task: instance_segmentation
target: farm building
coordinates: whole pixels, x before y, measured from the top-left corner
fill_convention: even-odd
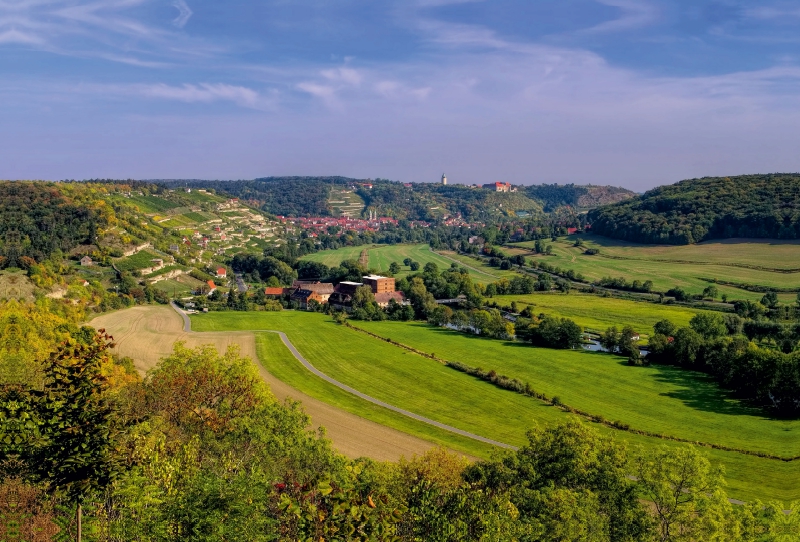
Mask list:
[[[83,266],[92,266],[94,263],[91,257],[87,256],[83,256],[80,260],[80,265]]]
[[[375,294],[375,300],[377,304],[380,308],[384,308],[388,307],[391,300],[393,299],[399,304],[405,304],[405,299],[403,293],[399,291],[393,291],[391,292],[383,292]]]
[[[377,275],[368,275],[363,277],[362,276],[363,284],[370,286],[374,294],[393,292],[395,291],[395,279],[393,278],[385,277]]]

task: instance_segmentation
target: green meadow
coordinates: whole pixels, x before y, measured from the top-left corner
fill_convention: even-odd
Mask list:
[[[322,263],[330,267],[338,266],[344,260],[359,260],[362,252],[367,249],[369,258],[368,267],[380,273],[388,273],[390,265],[395,262],[401,266],[401,271],[394,276],[400,278],[412,273],[411,268],[403,264],[404,259],[409,258],[419,263],[421,269],[429,262],[434,263],[442,270],[450,267],[453,262],[464,263],[459,259],[454,258],[450,255],[444,256],[432,251],[427,244],[400,244],[396,245],[368,245],[353,247],[344,247],[339,249],[319,252],[302,257],[301,259]],[[469,260],[468,264],[475,269],[468,269],[474,281],[485,284],[498,280],[504,276],[513,276],[513,272],[495,270],[487,265],[485,270],[481,263]]]
[[[798,455],[800,423],[775,421],[731,399],[704,376],[663,367],[629,367],[620,359],[609,355],[535,348],[516,343],[482,339],[417,323],[356,322],[359,327],[427,352],[529,381],[535,390],[560,398],[564,403],[610,420],[621,420],[635,428],[694,440],[780,455]],[[543,425],[561,422],[570,414],[534,399],[507,391],[360,332],[336,325],[325,315],[292,311],[277,313],[216,313],[192,316],[194,331],[255,330],[283,330],[302,354],[321,371],[380,400],[453,426],[517,446],[524,443],[526,430],[536,424]],[[488,447],[399,416],[349,395],[321,381],[305,370],[270,334],[258,334],[259,357],[268,370],[297,389],[356,414],[479,457],[486,457]],[[781,462],[739,453],[703,448],[711,460],[726,465],[730,496],[742,499],[777,499],[785,501],[800,498],[799,462]],[[678,445],[674,442],[597,426],[634,446]]]
[[[535,259],[566,270],[573,269],[592,281],[608,276],[644,281],[652,280],[656,291],[664,291],[677,286],[693,294],[702,292],[710,283],[706,278],[736,283],[745,283],[772,288],[800,288],[800,273],[779,272],[800,268],[800,242],[790,242],[747,240],[728,240],[724,242],[712,242],[686,246],[659,246],[625,243],[598,236],[591,235],[583,237],[585,247],[574,247],[575,235],[552,242],[553,255],[529,255]],[[759,300],[763,294],[731,286],[717,285],[720,294],[727,294],[730,299],[744,299]],[[534,242],[523,242],[510,245],[518,249],[530,250]],[[790,302],[796,298],[796,294],[780,294],[781,301]],[[598,248],[601,253],[594,255],[584,255],[584,248]],[[523,252],[512,248],[508,254]]]
[[[670,305],[641,301],[633,301],[617,298],[572,292],[568,294],[558,293],[542,293],[494,296],[491,300],[505,306],[516,300],[520,311],[529,306],[534,314],[544,313],[549,315],[573,319],[578,324],[590,331],[603,331],[612,326],[619,328],[629,325],[644,337],[650,335],[654,324],[666,318],[681,327],[687,326],[692,317],[703,310],[676,305]]]

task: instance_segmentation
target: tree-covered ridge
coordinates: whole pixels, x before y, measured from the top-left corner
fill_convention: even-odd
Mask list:
[[[316,177],[294,177],[269,177],[250,180],[224,181],[166,181],[162,183],[169,187],[187,186],[191,188],[206,188],[231,195],[249,203],[265,212],[276,215],[297,216],[329,216],[328,197],[331,185],[345,185],[361,181],[338,176]]]
[[[6,181],[0,183],[0,254],[3,258],[3,266],[21,266],[20,258],[26,257],[37,261],[41,261],[57,251],[67,252],[81,244],[92,243],[99,229],[107,224],[108,216],[103,210],[103,206],[88,204],[84,201],[75,201],[63,193],[55,183]]]
[[[711,177],[687,180],[654,189],[637,198],[591,211],[589,217],[593,232],[610,237],[644,243],[673,244],[689,244],[706,240],[738,237],[792,239],[800,237],[800,174],[769,174],[728,177]]]
[[[620,187],[606,186],[568,184],[564,185],[554,184],[529,185],[525,190],[526,196],[543,202],[546,212],[564,206],[569,206],[585,209],[615,203],[629,199],[635,196],[634,192]]]

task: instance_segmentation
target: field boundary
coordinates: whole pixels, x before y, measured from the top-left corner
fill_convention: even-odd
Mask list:
[[[449,432],[488,444],[502,448],[516,450],[516,447],[459,429],[425,417],[392,405],[365,394],[340,382],[320,371],[304,358],[290,341],[284,332],[265,329],[247,330],[253,333],[274,333],[279,335],[282,341],[296,359],[308,370],[313,374],[333,385],[349,393],[369,402],[405,416]],[[184,323],[184,331],[191,333],[191,320],[176,304],[169,304],[182,316]]]
[[[651,438],[655,438],[730,452],[783,462],[792,462],[800,460],[800,456],[786,457],[748,450],[712,443],[688,439],[642,430],[630,428],[627,424],[607,420],[601,416],[592,414],[575,408],[535,391],[528,382],[524,382],[497,374],[493,371],[486,371],[468,366],[460,362],[446,360],[418,350],[412,347],[352,325],[345,323],[347,327],[406,350],[435,361],[450,368],[469,375],[491,384],[501,389],[529,397],[609,428]],[[503,381],[516,382],[522,386],[521,390],[503,385],[499,382]]]

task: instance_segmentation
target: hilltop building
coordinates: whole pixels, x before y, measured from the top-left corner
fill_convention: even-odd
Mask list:
[[[491,190],[497,192],[510,192],[513,186],[509,183],[497,182],[485,184],[484,183],[483,188]]]
[[[447,178],[445,174],[443,172],[441,179],[441,184],[443,185],[447,185]]]

